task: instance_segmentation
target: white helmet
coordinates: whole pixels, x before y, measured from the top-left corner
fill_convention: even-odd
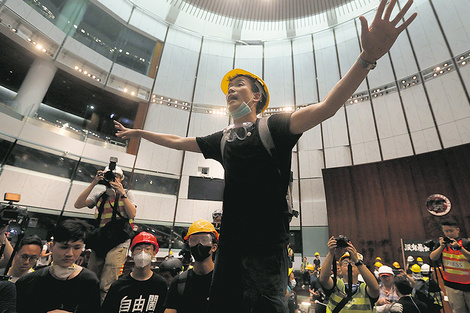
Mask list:
[[[121,180],[122,179],[124,178],[124,174],[122,169],[118,166],[116,166],[114,170],[112,172],[115,174],[117,174],[121,176]],[[109,167],[110,166],[106,166],[103,172],[106,172],[110,170]]]
[[[424,274],[428,274],[430,271],[430,265],[426,264],[422,264],[424,265],[421,265],[421,273]]]

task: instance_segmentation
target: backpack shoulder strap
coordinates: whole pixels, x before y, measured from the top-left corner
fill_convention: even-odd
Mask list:
[[[268,117],[263,117],[259,119],[259,123],[258,127],[261,140],[263,145],[267,151],[270,155],[272,158],[275,154],[275,147],[273,139],[268,126]]]
[[[185,288],[187,279],[188,279],[189,271],[189,270],[184,272],[180,274],[179,273],[178,282],[178,293],[180,297],[182,297],[184,293]]]
[[[98,202],[101,198],[101,202],[99,207],[98,210],[97,224],[99,228],[99,226],[101,222],[102,216],[104,210],[104,206],[107,200],[108,196],[105,191],[99,196],[98,200],[99,198]]]

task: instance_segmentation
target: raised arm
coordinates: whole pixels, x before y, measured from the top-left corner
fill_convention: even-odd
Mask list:
[[[332,236],[329,240],[327,245],[329,250],[328,254],[327,254],[323,263],[323,266],[321,267],[319,279],[321,284],[325,290],[331,290],[334,286],[334,282],[332,278],[331,277],[331,271],[333,263],[333,259],[335,255],[337,246],[336,239],[335,241],[334,236]],[[336,266],[336,264],[333,265]]]
[[[176,135],[155,133],[143,130],[137,129],[129,129],[125,127],[120,123],[116,121],[114,121],[117,130],[116,136],[124,139],[133,138],[143,138],[156,144],[159,145],[178,150],[182,150],[194,152],[201,152],[195,137],[181,137]]]
[[[366,18],[362,16],[359,17],[361,24],[361,44],[363,50],[358,59],[347,73],[334,87],[325,98],[324,100],[317,104],[311,105],[292,114],[291,118],[290,129],[293,134],[299,134],[312,128],[335,114],[360,85],[367,75],[369,71],[366,63],[373,64],[391,49],[399,34],[415,19],[417,13],[413,14],[397,28],[397,25],[404,16],[412,4],[414,0],[409,0],[392,21],[390,17],[397,0],[391,0],[389,5],[386,7],[387,0],[382,0],[379,5],[377,12],[369,28]]]

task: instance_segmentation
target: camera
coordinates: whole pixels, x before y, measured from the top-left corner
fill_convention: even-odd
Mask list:
[[[112,187],[110,185],[111,180],[113,183],[115,180],[116,175],[113,171],[116,169],[116,165],[118,161],[118,158],[114,157],[110,157],[110,161],[108,166],[105,169],[104,173],[102,175],[102,179],[97,183],[104,185],[108,187]]]
[[[447,244],[451,244],[452,243],[452,239],[451,239],[448,237],[443,237],[444,242]]]
[[[348,242],[351,241],[346,237],[342,235],[337,236],[339,237],[334,238],[336,241],[337,247],[340,248],[346,248],[348,246]]]
[[[6,204],[2,204],[0,208],[0,227],[7,225],[11,222],[14,222],[20,225],[26,223],[28,215],[26,209],[22,209],[17,206],[13,205],[13,202],[20,202],[21,194],[8,193],[4,193],[4,200],[9,202]]]

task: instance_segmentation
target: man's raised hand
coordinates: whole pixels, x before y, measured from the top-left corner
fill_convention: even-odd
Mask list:
[[[363,15],[359,17],[361,24],[361,42],[363,50],[362,54],[362,58],[368,62],[372,63],[381,58],[384,54],[388,52],[396,40],[399,34],[416,18],[417,14],[416,12],[414,13],[398,27],[397,26],[409,9],[413,2],[413,0],[409,0],[406,4],[398,13],[393,20],[390,20],[392,12],[396,4],[397,0],[391,0],[387,7],[386,6],[387,0],[382,0],[379,5],[374,19],[369,27],[366,19]]]

